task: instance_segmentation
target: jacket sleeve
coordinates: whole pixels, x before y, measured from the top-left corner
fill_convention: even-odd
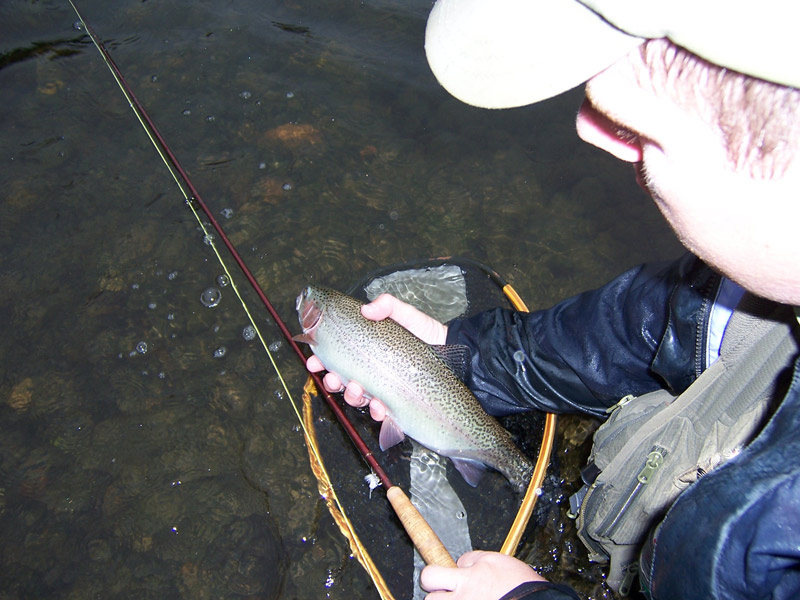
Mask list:
[[[669,265],[643,265],[624,273],[603,287],[570,298],[551,308],[531,313],[522,313],[506,309],[495,309],[449,323],[447,344],[465,345],[470,350],[465,381],[487,411],[496,416],[511,414],[534,408],[555,413],[577,412],[605,418],[605,410],[627,394],[638,395],[665,387],[677,394],[687,387],[704,368],[704,338],[710,306],[721,278],[695,257],[688,254]]]

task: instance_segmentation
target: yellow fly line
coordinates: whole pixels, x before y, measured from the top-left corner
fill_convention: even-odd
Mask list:
[[[259,340],[290,402],[304,434],[312,470],[318,482],[318,489],[341,532],[349,542],[352,552],[370,576],[376,588],[384,600],[393,600],[393,596],[366,549],[360,541],[335,492],[320,454],[313,425],[311,397],[317,393],[313,380],[309,378],[304,388],[302,414],[252,314],[242,296],[235,279],[220,253],[213,234],[208,228],[196,206],[192,195],[140,111],[137,103],[117,72],[106,53],[87,25],[73,1],[69,0],[70,4],[98,50],[151,142],[175,181],[204,235],[204,239],[212,249]],[[555,425],[555,416],[548,413],[545,425],[545,432],[537,463],[528,489],[516,518],[501,550],[508,555],[513,553],[526,526],[542,484],[549,460]],[[510,285],[505,285],[503,290],[517,309],[527,311],[525,305]]]
[[[214,240],[213,234],[208,230],[199,213],[187,196],[187,202],[204,234],[206,242],[211,246],[233,289],[265,352],[297,417],[303,431],[312,471],[317,481],[317,488],[335,522],[343,535],[349,542],[352,553],[367,572],[383,600],[394,600],[384,579],[357,535],[336,494],[334,487],[326,470],[319,449],[313,423],[313,416],[311,408],[311,398],[317,394],[316,386],[311,378],[307,380],[303,390],[303,407],[302,414],[272,354],[235,282],[234,278],[222,257]]]
[[[108,56],[78,10],[73,1],[68,0],[83,26],[87,31],[118,86],[128,101],[131,108],[154,147],[173,178],[203,233],[205,242],[211,247],[269,360],[293,409],[304,434],[312,469],[318,482],[318,489],[342,532],[350,542],[353,553],[368,572],[381,595],[386,600],[393,600],[386,584],[358,538],[337,497],[320,455],[315,435],[308,412],[304,418],[249,308],[244,300],[234,277],[223,258],[215,241],[215,237],[203,219],[195,204],[193,196],[162,146],[147,120],[138,107],[138,103],[124,83]],[[313,381],[309,380],[304,393],[304,403],[310,403],[310,389],[314,388]]]

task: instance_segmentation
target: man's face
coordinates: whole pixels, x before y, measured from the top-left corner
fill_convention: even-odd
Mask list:
[[[636,165],[640,182],[646,187],[683,244],[709,264],[754,293],[782,302],[800,304],[800,236],[800,159],[795,160],[783,176],[776,179],[755,179],[747,172],[735,172],[729,160],[719,131],[673,101],[668,95],[654,92],[646,77],[637,76],[638,49],[590,80],[585,88],[587,98],[578,116],[577,129],[582,139]]]

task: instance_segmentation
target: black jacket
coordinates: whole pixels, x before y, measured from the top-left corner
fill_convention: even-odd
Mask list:
[[[504,309],[491,310],[467,319],[453,321],[449,324],[447,343],[465,345],[471,350],[465,381],[487,411],[496,416],[516,413],[534,408],[555,413],[583,413],[604,418],[606,409],[628,394],[640,395],[664,387],[677,394],[685,390],[705,368],[705,349],[710,309],[722,278],[694,256],[688,254],[670,265],[645,265],[632,269],[600,288],[568,299],[549,309],[526,314]]]
[[[627,394],[639,395],[665,387],[676,394],[684,391],[705,368],[705,349],[710,313],[722,279],[695,257],[687,255],[667,267],[642,266],[627,272],[605,286],[567,300],[549,309],[525,315],[507,310],[495,310],[449,324],[448,344],[466,344],[472,352],[466,382],[489,412],[498,416],[535,408],[555,412],[578,412],[605,418],[605,409]],[[796,366],[791,388],[757,438],[739,455],[701,478],[678,498],[659,527],[650,545],[647,578],[652,599],[700,600],[713,599],[800,598],[800,367]],[[515,588],[501,600],[561,600],[578,598],[572,590],[554,584],[530,583]]]

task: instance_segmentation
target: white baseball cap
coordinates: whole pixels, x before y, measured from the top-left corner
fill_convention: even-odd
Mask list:
[[[425,48],[432,71],[442,85],[455,97],[469,104],[486,108],[510,108],[534,103],[556,95],[583,83],[647,40],[664,37],[708,61],[738,72],[791,87],[800,87],[800,35],[796,32],[800,14],[800,3],[796,0],[669,0],[437,0],[428,19]]]

